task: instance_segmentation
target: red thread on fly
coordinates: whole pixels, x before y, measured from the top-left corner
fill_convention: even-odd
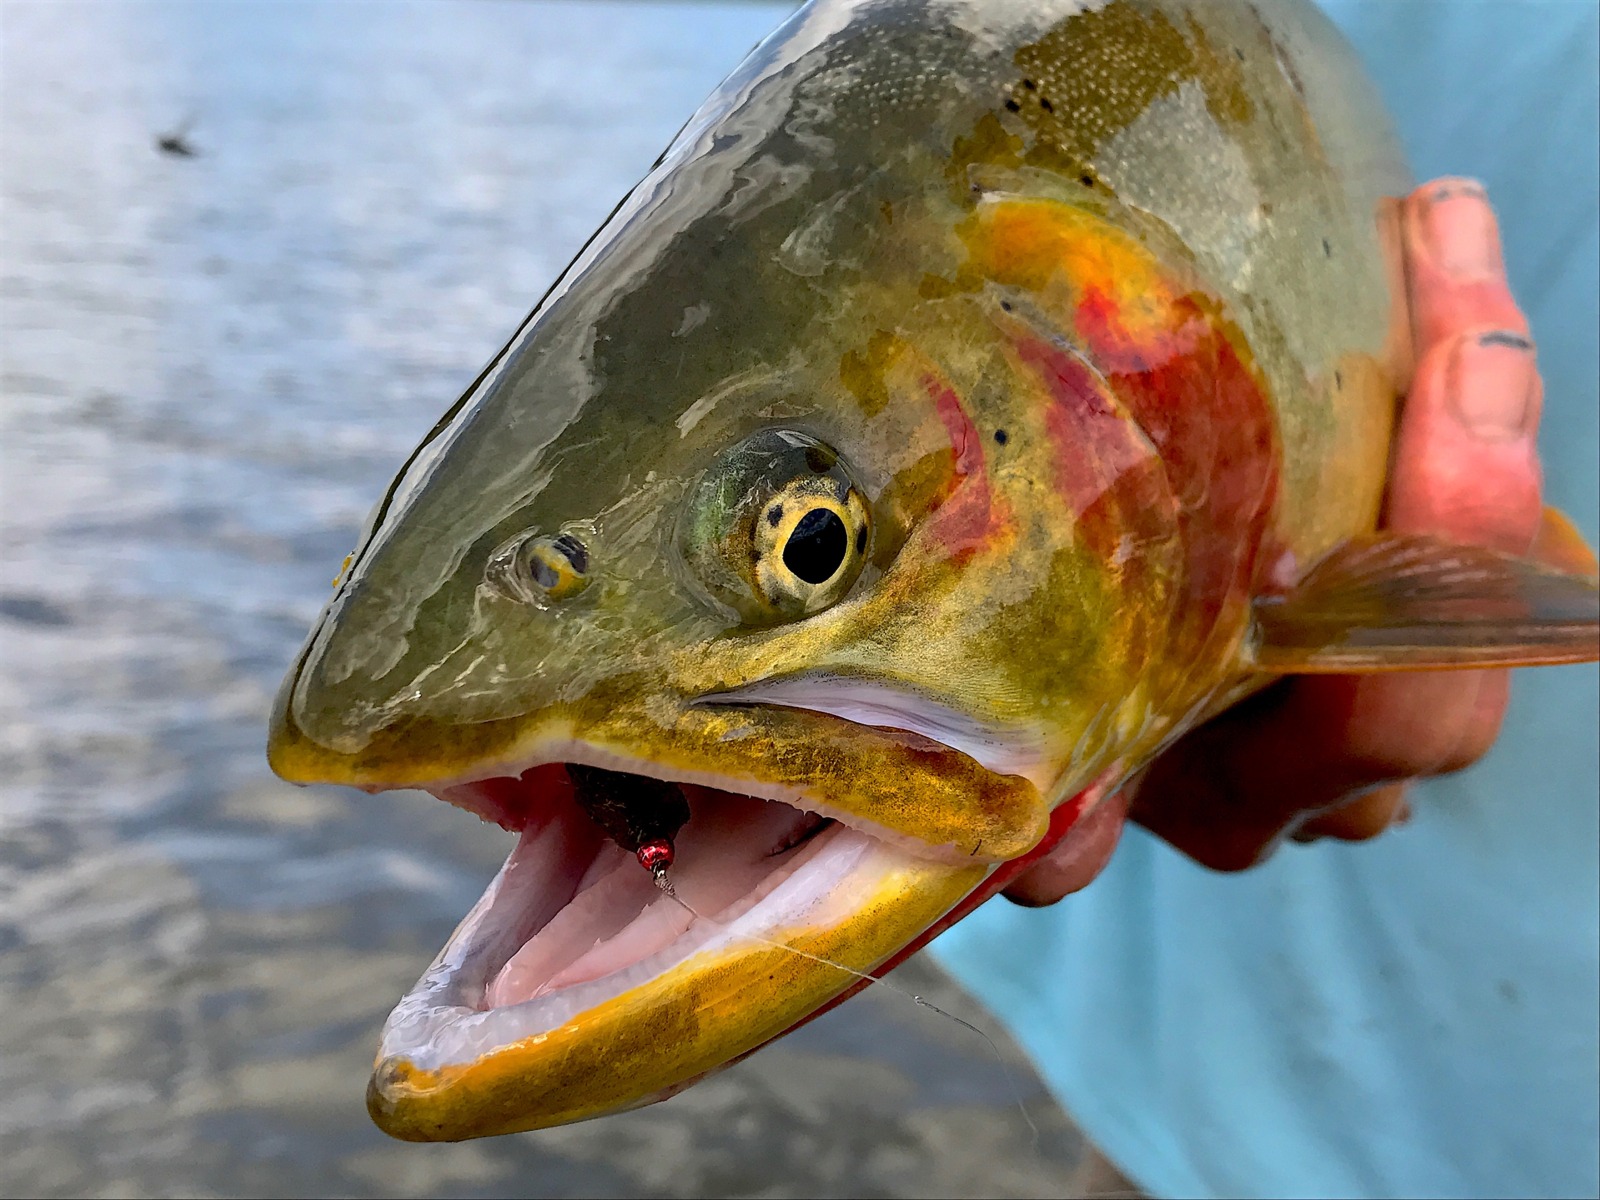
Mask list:
[[[675,837],[690,817],[689,805],[678,785],[656,779],[571,763],[566,767],[578,804],[603,832],[625,850],[635,855],[641,866],[649,871],[657,887],[671,894],[667,873],[675,860]]]

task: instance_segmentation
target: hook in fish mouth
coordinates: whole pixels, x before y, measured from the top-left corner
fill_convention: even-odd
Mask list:
[[[778,785],[678,771],[578,740],[543,748],[542,760],[492,777],[429,787],[431,793],[516,833],[517,844],[487,890],[385,1026],[368,1102],[375,1118],[389,1133],[416,1140],[454,1139],[564,1123],[660,1099],[802,1022],[915,939],[983,882],[995,863],[948,857],[949,848],[917,844]],[[640,852],[659,818],[671,848],[670,890],[658,887]],[[639,1028],[679,1031],[640,1045]],[[596,813],[595,787],[613,812]],[[754,993],[735,1005],[728,998],[742,989]]]
[[[918,857],[900,845],[815,810],[738,790],[664,779],[644,763],[621,763],[616,755],[573,747],[578,757],[509,775],[433,789],[430,793],[517,833],[517,844],[486,892],[388,1025],[383,1053],[404,1053],[421,1067],[461,1061],[461,1053],[542,1034],[698,953],[728,945],[742,919],[772,931],[799,917],[864,859],[915,862]],[[586,812],[572,776],[597,766],[621,787],[653,793],[665,786],[684,803],[689,817],[673,835],[672,898],[661,893],[629,847],[616,841]],[[418,1018],[424,1009],[432,1013],[425,1038]]]
[[[461,1006],[483,1013],[525,1005],[517,1026],[525,1036],[577,1009],[575,1003],[600,1003],[642,977],[639,966],[659,967],[704,947],[709,925],[727,924],[758,905],[816,854],[831,847],[839,831],[855,834],[854,841],[876,840],[858,830],[843,831],[834,819],[775,800],[575,762],[538,766],[516,777],[503,777],[441,789],[439,797],[490,817],[518,834],[518,843],[494,883],[456,936],[466,953],[450,990]],[[662,894],[637,860],[637,847],[618,841],[587,812],[583,787],[574,784],[601,770],[614,793],[638,792],[644,805],[659,805],[663,790],[683,805],[685,821],[671,833],[673,898]]]

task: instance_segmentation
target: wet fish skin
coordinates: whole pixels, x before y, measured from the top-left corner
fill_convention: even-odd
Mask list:
[[[712,99],[414,462],[352,566],[283,697],[273,757],[287,771],[388,786],[448,779],[572,735],[739,774],[755,753],[725,751],[731,735],[757,738],[768,762],[791,733],[694,706],[695,699],[794,671],[870,674],[1029,730],[1084,775],[1124,727],[1171,710],[1172,681],[1148,682],[1147,658],[1178,658],[1196,696],[1215,684],[1165,633],[1172,597],[1139,599],[1080,530],[1133,517],[1152,582],[1171,582],[1176,552],[1195,562],[1238,555],[1241,533],[1309,558],[1376,517],[1394,382],[1382,364],[1390,310],[1372,219],[1377,200],[1408,182],[1386,127],[1361,87],[1342,87],[1355,63],[1318,16],[1297,4],[1270,30],[1245,6],[893,3],[804,8]],[[805,621],[751,632],[704,597],[677,560],[677,526],[689,489],[728,445],[775,423],[813,433],[836,449],[877,501],[870,566],[848,601]],[[1229,386],[1157,445],[1127,404],[1101,422],[1098,395],[1069,405],[1082,429],[1047,428],[1051,385],[1101,394],[1126,382],[1074,324],[1070,279],[1044,260],[1070,246],[1113,256],[1084,268],[1129,272],[1114,299],[1174,325],[1144,348],[1177,378],[1219,352],[1234,361]],[[586,530],[594,571],[585,595],[553,612],[516,605],[483,588],[484,559],[523,531]],[[982,823],[997,858],[1024,850],[1043,829],[1044,797],[992,795],[1000,820]],[[1090,493],[1130,463],[1183,452],[1188,470],[1176,490],[1126,483],[1085,520]],[[1255,466],[1238,504],[1257,528],[1198,527],[1221,457],[1229,471]],[[918,837],[958,796],[851,802]],[[1050,90],[1089,61],[1131,64],[1089,90],[1044,112]],[[1244,628],[1240,593],[1206,653],[1219,666]],[[839,773],[794,765],[787,775],[806,789],[849,787]],[[1161,288],[1179,308],[1156,314],[1128,279]],[[1199,168],[1224,151],[1246,166],[1207,174]],[[1134,510],[1152,500],[1169,508],[1163,525]],[[1091,466],[1082,479],[1063,457],[1079,451]],[[1214,446],[1243,416],[1248,435]],[[1149,156],[1185,169],[1144,170]]]
[[[1253,657],[1253,603],[1376,522],[1406,345],[1382,213],[1411,183],[1387,119],[1347,45],[1311,5],[1152,0],[870,0],[810,3],[753,53],[698,114],[401,473],[278,698],[269,757],[285,778],[369,787],[446,786],[567,760],[784,799],[914,851],[845,921],[786,933],[795,948],[869,971],[980,901],[1177,734],[1266,682]],[[686,964],[550,1033],[443,1066],[388,1053],[375,1072],[369,1103],[386,1130],[416,1139],[476,1136],[578,1120],[669,1094],[817,1012],[853,982],[832,967],[748,945]],[[795,581],[776,541],[819,505],[843,556],[835,581]],[[528,584],[529,539],[561,550],[570,572],[547,558]]]

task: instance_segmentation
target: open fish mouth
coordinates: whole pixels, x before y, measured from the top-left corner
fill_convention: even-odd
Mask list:
[[[648,763],[569,743],[562,762],[544,763],[516,774],[427,789],[517,834],[516,845],[489,887],[385,1026],[368,1100],[374,1119],[389,1133],[411,1140],[451,1140],[566,1123],[661,1099],[809,1018],[927,929],[983,881],[991,864],[953,865],[814,810],[732,788],[759,786],[728,779],[726,788],[660,779]],[[673,865],[660,882],[590,816],[575,781],[599,767],[612,790],[683,803],[688,817],[672,840]]]
[[[547,764],[524,773],[439,790],[435,795],[487,817],[518,834],[517,844],[478,904],[464,920],[424,982],[439,1003],[463,1010],[430,1046],[405,1047],[448,1062],[451,1036],[476,1053],[487,1047],[482,1036],[498,1025],[511,1040],[543,1033],[696,952],[735,936],[730,926],[760,906],[759,925],[797,919],[821,875],[833,880],[878,840],[823,816],[784,803],[692,784],[671,784],[687,804],[690,818],[676,837],[669,892],[655,885],[650,872],[592,821],[579,805],[565,764]],[[613,778],[654,784],[654,777],[612,772]],[[774,897],[797,872],[807,876]],[[820,870],[805,871],[821,855]]]

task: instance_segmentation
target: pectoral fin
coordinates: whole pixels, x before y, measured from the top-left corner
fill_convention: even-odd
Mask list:
[[[1581,533],[1567,515],[1554,507],[1546,506],[1530,557],[1542,565],[1564,573],[1592,578],[1600,575],[1600,564],[1593,549],[1586,542]]]
[[[1430,537],[1377,534],[1345,543],[1317,564],[1291,592],[1255,602],[1254,666],[1275,673],[1366,673],[1379,671],[1544,665],[1600,660],[1600,592],[1592,575],[1567,573],[1483,548],[1449,544]],[[1572,548],[1583,544],[1568,523],[1560,533],[1561,564],[1582,567],[1585,559]]]

